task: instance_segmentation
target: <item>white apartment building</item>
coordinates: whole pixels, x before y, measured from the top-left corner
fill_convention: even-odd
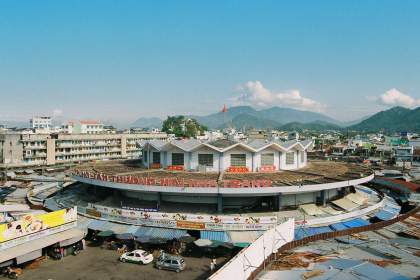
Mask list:
[[[81,120],[79,121],[70,121],[63,125],[62,129],[64,133],[73,134],[71,133],[80,134],[99,134],[104,132],[104,125],[98,121],[92,120]]]
[[[11,167],[43,165],[51,165],[67,163],[74,163],[93,160],[122,159],[128,159],[139,158],[141,154],[141,150],[137,145],[138,141],[153,140],[167,140],[167,133],[148,133],[148,132],[133,134],[62,134],[41,134],[10,132],[0,133],[0,167]]]
[[[49,116],[36,116],[30,119],[30,127],[33,129],[41,129],[48,130],[51,128],[52,124],[52,118]]]

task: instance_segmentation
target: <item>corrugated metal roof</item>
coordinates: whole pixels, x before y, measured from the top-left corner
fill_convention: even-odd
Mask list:
[[[358,227],[371,224],[369,222],[360,218],[358,218],[347,221],[341,223],[350,228],[353,227]]]
[[[389,220],[391,219],[396,215],[394,214],[384,210],[381,210],[374,215],[381,220]]]
[[[345,224],[339,223],[335,223],[328,226],[330,227],[330,228],[335,231],[339,231],[344,230],[349,228],[344,225]]]
[[[406,277],[387,269],[385,269],[379,266],[366,262],[366,263],[356,266],[352,268],[351,269],[354,274],[369,278],[370,279],[393,280],[400,280],[411,279]]]
[[[227,242],[231,242],[231,240],[227,233],[223,231],[200,231],[200,238],[203,239],[207,239],[213,241]]]
[[[171,240],[180,238],[184,236],[188,236],[188,234],[186,230],[174,229],[163,228],[143,227],[138,227],[138,228],[134,234],[135,238],[139,240],[139,241],[148,242],[154,239]]]

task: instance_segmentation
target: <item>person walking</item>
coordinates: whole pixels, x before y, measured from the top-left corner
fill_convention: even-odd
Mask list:
[[[212,273],[215,269],[215,265],[213,260],[211,260],[210,265],[210,270]]]

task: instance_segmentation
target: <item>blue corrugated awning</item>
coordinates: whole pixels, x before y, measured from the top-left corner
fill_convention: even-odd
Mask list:
[[[344,230],[349,228],[344,225],[345,224],[339,223],[334,223],[335,224],[331,224],[329,227],[333,230],[335,231],[339,231]]]
[[[106,221],[98,220],[93,220],[89,223],[88,227],[89,229],[94,230],[103,231],[112,230],[110,222]]]
[[[207,239],[213,241],[227,242],[231,242],[231,241],[227,233],[223,231],[200,231],[200,238],[203,239]]]
[[[330,228],[326,226],[324,227],[311,227],[303,228],[305,227],[296,228],[295,230],[294,239],[297,240],[310,236],[327,232],[331,232],[334,231],[330,229]]]
[[[401,210],[400,208],[396,208],[392,207],[389,205],[384,205],[386,206],[382,209],[388,212],[393,213],[395,215],[399,214],[400,210]]]
[[[178,239],[184,236],[188,236],[188,234],[186,230],[174,229],[163,228],[145,227],[138,227],[138,229],[134,232],[134,236],[138,241],[143,242],[151,242],[159,240],[167,241],[166,240]]]
[[[124,232],[119,232],[121,233],[116,234],[116,238],[119,239],[125,240],[134,239],[134,234],[138,229],[140,227],[136,226],[128,226],[125,230]]]
[[[378,212],[374,215],[379,219],[384,221],[386,220],[390,220],[396,215],[394,214],[384,210],[382,210]]]
[[[298,240],[303,238],[309,236],[309,234],[307,230],[305,229],[307,228],[296,228],[294,234],[294,240]]]
[[[310,228],[312,233],[311,235],[324,233],[329,232],[330,232],[334,231],[327,226],[323,226],[325,227],[314,227]]]
[[[360,218],[357,218],[355,219],[343,222],[341,223],[350,228],[354,227],[358,227],[371,224],[369,222],[365,220]]]

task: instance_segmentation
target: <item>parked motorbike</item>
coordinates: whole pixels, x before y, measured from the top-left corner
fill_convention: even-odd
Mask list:
[[[1,270],[3,276],[8,277],[10,279],[18,279],[18,275],[19,277],[22,273],[22,269],[18,268],[14,268],[8,267],[7,268],[3,268],[2,272]]]

